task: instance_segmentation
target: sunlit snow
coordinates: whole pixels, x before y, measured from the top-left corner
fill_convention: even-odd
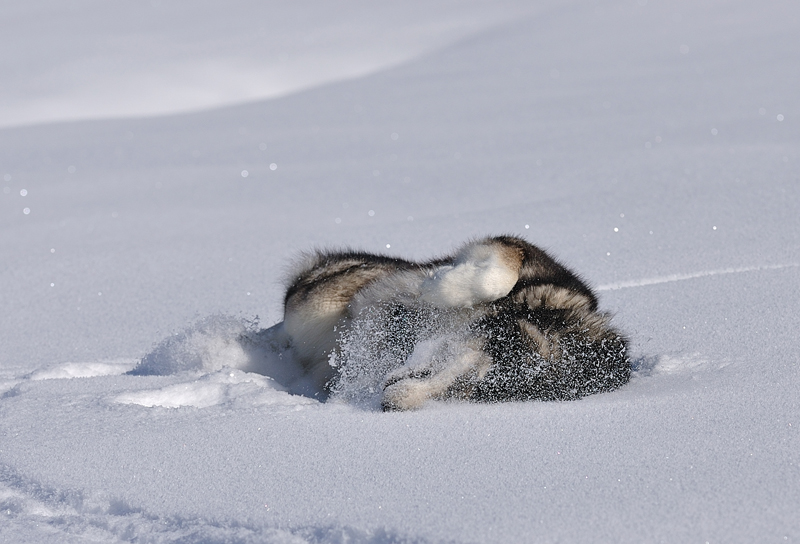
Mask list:
[[[121,2],[39,0],[0,6],[0,309],[0,542],[401,543],[472,542],[800,542],[800,214],[800,4],[793,2],[701,1],[387,2]],[[412,413],[382,413],[375,399],[382,375],[366,356],[326,400],[294,366],[279,333],[285,276],[303,250],[348,247],[419,260],[442,256],[471,238],[507,232],[544,247],[596,288],[602,306],[631,340],[634,370],[630,383],[618,390],[572,402],[483,404],[432,401]],[[369,330],[346,339],[352,354],[367,346]]]

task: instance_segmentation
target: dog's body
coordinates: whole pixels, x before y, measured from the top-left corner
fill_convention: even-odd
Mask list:
[[[381,367],[382,407],[387,410],[415,409],[430,399],[457,399],[483,401],[576,399],[589,394],[615,389],[629,380],[630,370],[626,340],[609,325],[610,317],[597,311],[597,298],[580,279],[540,249],[516,237],[500,236],[467,243],[453,256],[421,263],[358,252],[317,252],[307,256],[290,279],[285,299],[284,330],[299,362],[320,389],[336,391],[339,382],[347,377],[349,360],[361,357],[363,364]]]

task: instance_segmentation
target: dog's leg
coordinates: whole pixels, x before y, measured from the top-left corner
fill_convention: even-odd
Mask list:
[[[451,398],[467,398],[475,384],[479,382],[491,366],[491,359],[480,347],[478,339],[459,340],[442,340],[423,342],[419,344],[412,354],[407,365],[389,375],[384,385],[384,393],[381,405],[385,411],[418,409],[428,400],[441,400]]]

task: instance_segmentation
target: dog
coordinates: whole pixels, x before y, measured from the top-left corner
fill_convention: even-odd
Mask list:
[[[420,263],[357,251],[316,251],[303,256],[290,275],[284,301],[283,330],[294,356],[316,387],[329,394],[352,395],[360,386],[378,394],[384,411],[420,409],[428,400],[460,400],[478,402],[579,399],[587,395],[614,390],[630,380],[631,370],[627,339],[610,324],[610,315],[598,311],[597,297],[582,279],[538,247],[515,236],[494,236],[468,242],[449,256]]]

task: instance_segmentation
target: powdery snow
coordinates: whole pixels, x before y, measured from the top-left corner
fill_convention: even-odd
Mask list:
[[[317,2],[197,7],[151,1],[160,19],[140,5],[101,6],[88,0],[64,7],[45,1],[0,9],[5,90],[0,110],[0,359],[0,539],[9,542],[271,542],[800,542],[800,335],[800,165],[800,7],[796,3],[613,1],[470,3],[349,3],[339,11]],[[433,402],[413,413],[382,413],[350,390],[323,402],[286,361],[275,325],[281,318],[282,278],[303,249],[347,246],[419,260],[447,254],[473,236],[514,233],[544,247],[598,288],[601,306],[630,337],[634,355],[634,378],[621,390],[572,402],[481,405]]]

